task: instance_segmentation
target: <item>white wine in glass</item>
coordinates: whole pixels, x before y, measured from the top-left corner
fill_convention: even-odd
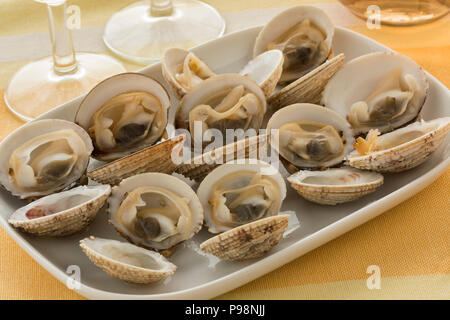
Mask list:
[[[25,65],[11,78],[5,93],[5,101],[9,109],[20,118],[28,121],[51,109],[77,97],[89,91],[94,85],[108,77],[126,70],[120,62],[113,58],[102,54],[86,53],[75,53],[72,40],[71,33],[66,24],[66,0],[33,0],[46,4],[47,8],[52,49],[52,56]]]
[[[189,48],[204,42],[220,37],[225,32],[225,21],[216,9],[207,4],[197,0],[147,0],[136,2],[116,13],[110,18],[105,27],[104,40],[107,47],[118,56],[137,63],[146,64],[152,63],[160,59],[165,49],[172,47]]]

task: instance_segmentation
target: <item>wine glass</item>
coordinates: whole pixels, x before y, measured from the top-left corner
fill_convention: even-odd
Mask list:
[[[77,97],[90,90],[95,84],[112,75],[126,71],[122,64],[115,59],[106,55],[89,53],[79,53],[75,54],[71,34],[66,24],[66,0],[35,0],[34,1],[46,4],[47,8],[52,49],[52,56],[27,64],[14,74],[10,80],[5,93],[5,102],[9,109],[16,115],[24,120],[28,121],[53,108]]]
[[[165,49],[173,47],[189,48],[201,43],[222,36],[225,30],[225,21],[216,9],[207,4],[197,0],[177,0],[173,2],[169,0],[149,0],[136,2],[116,13],[110,18],[106,25],[103,39],[107,47],[113,52],[124,59],[143,64],[153,63],[160,59]]]

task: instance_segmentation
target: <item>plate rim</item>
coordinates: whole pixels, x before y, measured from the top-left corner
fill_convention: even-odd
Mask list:
[[[215,297],[245,284],[270,272],[317,248],[374,218],[418,193],[437,179],[450,165],[450,156],[431,170],[421,176],[389,194],[305,237],[287,247],[251,264],[217,279],[189,288],[171,292],[152,294],[136,294],[118,293],[90,287],[80,281],[80,287],[73,291],[89,299],[184,299],[189,295],[188,299],[207,299]],[[58,268],[36,249],[31,245],[15,230],[8,224],[6,219],[0,216],[0,225],[27,254],[54,277],[66,285],[71,277]],[[222,41],[237,34],[255,32],[264,26],[256,26],[243,29],[227,34],[220,38],[212,40],[191,49],[198,50],[213,43]],[[375,40],[347,28],[335,26],[341,32],[348,33],[353,36],[362,38],[386,51],[395,52],[394,50],[382,44]],[[81,101],[85,94],[45,113],[36,119],[44,118],[50,113],[60,111],[76,101]],[[435,83],[441,89],[448,89],[439,80],[424,69],[426,74],[430,81]],[[143,73],[161,63],[157,61],[134,72]]]

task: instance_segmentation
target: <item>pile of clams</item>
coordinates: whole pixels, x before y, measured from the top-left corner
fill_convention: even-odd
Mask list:
[[[226,260],[240,260],[260,257],[280,242],[288,227],[289,215],[279,213],[287,192],[286,181],[303,199],[324,205],[335,205],[356,200],[373,192],[383,184],[383,174],[409,170],[426,161],[445,139],[450,128],[450,117],[425,121],[421,119],[421,111],[428,94],[428,80],[423,70],[411,59],[395,53],[379,52],[361,56],[344,64],[344,55],[333,51],[334,25],[321,9],[307,6],[296,6],[281,13],[263,27],[256,39],[252,59],[237,73],[219,74],[208,65],[211,61],[192,52],[175,48],[166,51],[161,63],[164,84],[144,74],[123,73],[105,80],[92,89],[80,104],[73,121],[53,119],[33,121],[16,130],[0,143],[0,184],[14,196],[32,201],[12,214],[8,222],[21,231],[40,236],[65,236],[84,230],[104,205],[111,225],[126,241],[118,241],[90,236],[80,241],[81,249],[93,263],[110,275],[129,282],[150,283],[173,275],[178,267],[169,261],[171,254],[180,244],[194,237],[203,228],[213,236],[200,244],[200,250]],[[229,129],[256,134],[236,136],[220,145],[210,145],[214,132],[226,137]],[[202,146],[200,154],[195,154],[195,146]],[[271,155],[270,160],[264,155],[268,149]]]

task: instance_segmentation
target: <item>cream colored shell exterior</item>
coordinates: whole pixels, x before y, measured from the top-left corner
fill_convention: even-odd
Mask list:
[[[91,236],[80,241],[80,246],[83,251],[94,264],[99,267],[105,272],[111,276],[129,282],[141,284],[146,284],[155,282],[166,278],[174,274],[177,268],[175,265],[170,262],[159,253],[141,248],[131,244],[107,239],[96,238]],[[101,247],[102,244],[113,245],[119,250],[123,250],[124,253],[131,253],[138,255],[148,256],[160,265],[161,269],[152,269],[128,264],[114,259],[104,254]]]
[[[263,148],[268,148],[268,142],[266,133],[261,135],[249,137],[202,154],[188,160],[182,163],[176,167],[175,172],[179,173],[192,180],[200,182],[215,168],[231,159],[259,159],[259,151]]]
[[[356,200],[365,195],[372,193],[382,184],[384,180],[382,175],[377,173],[364,171],[352,168],[337,168],[324,171],[311,171],[303,170],[296,173],[287,178],[293,189],[297,191],[299,195],[308,200],[317,203],[327,205],[334,205],[348,202]],[[305,183],[304,179],[308,177],[314,177],[314,176],[327,178],[331,175],[352,175],[355,180],[350,183],[346,183],[335,185]]]
[[[157,172],[170,174],[174,171],[178,164],[177,160],[181,159],[182,153],[182,147],[185,139],[185,135],[181,135],[161,142],[109,163],[93,170],[88,173],[88,177],[97,182],[115,185],[119,183],[124,179],[137,174],[148,172]]]
[[[288,85],[273,93],[268,99],[268,103],[275,111],[283,107],[296,103],[306,103],[319,104],[321,99],[323,90],[330,79],[341,67],[343,65],[345,57],[343,52],[327,61],[317,67]]]
[[[413,123],[403,128],[398,129],[392,132],[381,135],[376,139],[390,139],[409,130],[419,129],[424,126],[431,125],[437,125],[435,129],[428,131],[421,136],[391,148],[381,150],[369,153],[368,155],[358,155],[356,151],[347,156],[346,161],[350,166],[365,170],[371,170],[379,172],[400,172],[411,169],[425,162],[440,145],[445,139],[450,129],[450,117],[433,119],[427,122],[423,121]]]
[[[66,191],[46,196],[35,201],[19,209],[10,216],[8,222],[15,227],[25,232],[40,236],[66,236],[77,232],[83,229],[93,221],[97,213],[103,206],[111,191],[110,185],[100,185],[98,186],[82,186]],[[36,206],[43,205],[50,202],[62,201],[66,197],[75,194],[84,194],[91,196],[91,199],[74,207],[49,215],[43,217],[32,219],[27,219],[25,213]]]
[[[214,255],[221,259],[234,261],[237,260],[243,260],[261,257],[263,255],[279,243],[288,226],[289,215],[278,215],[258,220],[232,229],[207,240],[200,244],[200,249],[204,252]]]

